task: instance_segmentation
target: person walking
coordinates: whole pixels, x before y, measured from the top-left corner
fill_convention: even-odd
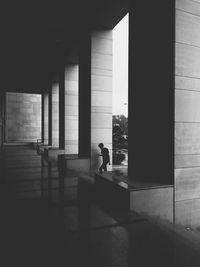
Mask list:
[[[99,169],[99,172],[102,173],[103,173],[103,169],[106,173],[107,169],[107,164],[111,165],[110,164],[110,157],[108,148],[104,147],[104,144],[103,143],[99,143],[98,147],[101,149],[101,154],[98,155],[101,156],[102,156],[102,160],[103,160],[102,164]]]

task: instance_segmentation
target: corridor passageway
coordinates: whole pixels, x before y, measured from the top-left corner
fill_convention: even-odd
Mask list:
[[[4,146],[1,150],[1,219],[0,223],[1,243],[1,254],[0,261],[7,263],[0,266],[71,266],[103,267],[160,266],[198,266],[199,259],[198,255],[192,247],[192,242],[186,245],[183,237],[174,230],[160,224],[155,224],[147,219],[133,212],[125,212],[104,210],[96,204],[93,192],[93,180],[88,176],[84,176],[72,171],[67,171],[66,176],[59,175],[56,161],[48,162],[29,146]]]

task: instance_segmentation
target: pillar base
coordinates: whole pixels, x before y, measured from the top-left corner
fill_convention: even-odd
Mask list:
[[[64,172],[68,169],[69,170],[73,170],[78,172],[90,174],[90,158],[79,157],[78,154],[61,154],[63,155],[58,155],[58,161],[59,171]]]
[[[57,160],[59,154],[64,154],[64,149],[60,149],[55,147],[47,146],[49,147],[45,147],[44,150],[44,155],[47,160]]]
[[[128,210],[134,211],[140,214],[168,221],[168,222],[173,223],[173,192],[174,188],[170,185],[160,186],[152,186],[149,184],[145,186],[144,182],[141,186],[138,182],[136,182],[132,181],[130,185],[127,181],[127,183],[123,181],[122,177],[118,176],[116,177],[113,172],[102,173],[104,174],[95,173],[95,191],[96,201],[101,205],[108,209],[113,210],[130,211]]]
[[[37,145],[37,153],[41,155],[43,155],[46,148],[47,149],[51,148],[51,146],[42,144],[38,144],[40,145]]]

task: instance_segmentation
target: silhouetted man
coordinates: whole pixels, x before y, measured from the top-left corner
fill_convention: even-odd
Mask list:
[[[107,164],[109,163],[110,166],[110,159],[109,152],[108,148],[104,147],[104,145],[105,144],[101,143],[97,146],[101,149],[101,154],[98,156],[102,156],[103,162],[99,169],[99,172],[102,173],[104,172],[101,170],[107,171]]]

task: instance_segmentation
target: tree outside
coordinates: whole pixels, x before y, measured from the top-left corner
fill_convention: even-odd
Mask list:
[[[124,161],[127,156],[128,150],[128,119],[126,116],[122,115],[113,115],[113,164],[120,164]]]

